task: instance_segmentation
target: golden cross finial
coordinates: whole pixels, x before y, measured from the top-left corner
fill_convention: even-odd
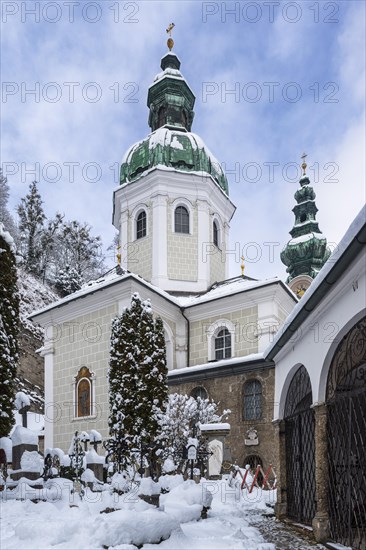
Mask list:
[[[170,37],[171,35],[171,33],[175,26],[175,24],[174,23],[170,23],[170,24],[166,30],[166,31],[169,35]]]
[[[117,252],[116,256],[118,265],[120,266],[121,264],[121,255],[120,251],[121,247],[119,244],[117,247]]]
[[[169,35],[169,37],[167,41],[167,45],[170,51],[171,51],[174,45],[174,41],[171,37],[172,30],[174,29],[175,25],[174,23],[170,23],[166,31]]]
[[[307,166],[306,159],[307,155],[308,154],[304,153],[303,154],[301,157],[302,160],[303,158],[303,162],[301,166],[303,170],[303,176],[307,175],[306,174],[306,170]]]
[[[244,256],[241,256],[242,263],[241,264],[242,277],[244,278],[244,273],[245,267],[244,260]]]

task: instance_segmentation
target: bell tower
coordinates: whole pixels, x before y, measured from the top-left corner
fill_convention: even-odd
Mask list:
[[[128,149],[121,163],[120,186],[114,193],[113,223],[120,233],[121,265],[162,289],[174,294],[205,292],[212,283],[227,279],[226,251],[228,247],[229,224],[236,208],[230,200],[227,179],[219,163],[199,136],[191,132],[194,113],[195,96],[180,70],[181,63],[176,54],[171,51],[174,43],[171,37],[168,42],[169,51],[161,60],[162,72],[157,75],[148,91],[149,125],[152,133]]]

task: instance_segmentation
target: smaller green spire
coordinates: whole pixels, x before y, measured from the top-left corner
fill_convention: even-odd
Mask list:
[[[292,238],[287,244],[281,253],[281,260],[287,267],[288,278],[286,283],[290,283],[295,277],[306,275],[314,279],[330,255],[330,250],[327,246],[327,241],[320,230],[316,218],[318,210],[315,203],[316,194],[310,184],[310,180],[306,174],[307,165],[305,161],[306,155],[301,156],[303,160],[302,167],[303,174],[299,182],[301,187],[296,191],[294,196],[297,203],[293,209],[295,217],[295,222],[293,227],[290,232]]]

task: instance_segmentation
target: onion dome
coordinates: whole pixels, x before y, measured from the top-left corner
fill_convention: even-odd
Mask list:
[[[164,126],[152,133],[144,140],[133,145],[127,152],[121,166],[121,184],[133,181],[139,178],[141,174],[154,167],[159,166],[169,167],[180,171],[205,173],[210,174],[224,192],[228,195],[228,185],[226,177],[218,161],[212,154],[198,135],[186,131],[174,129]]]
[[[137,180],[145,172],[155,167],[164,167],[180,171],[194,173],[205,173],[211,176],[228,196],[228,184],[226,176],[219,163],[199,137],[191,132],[191,128],[194,115],[195,96],[180,71],[180,61],[176,54],[170,51],[161,59],[161,72],[157,74],[148,92],[147,105],[149,109],[148,123],[152,131],[145,139],[133,145],[126,153],[122,161],[120,175],[120,185]]]

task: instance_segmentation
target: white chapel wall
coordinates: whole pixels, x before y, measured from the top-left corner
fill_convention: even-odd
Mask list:
[[[352,324],[351,319],[355,321],[365,314],[366,276],[364,268],[365,256],[360,256],[355,261],[341,280],[331,290],[324,300],[318,305],[316,309],[307,319],[275,359],[276,367],[275,401],[274,418],[282,418],[288,388],[292,378],[298,366],[304,365],[308,371],[311,380],[314,404],[324,402],[326,382],[331,359],[339,343]]]

